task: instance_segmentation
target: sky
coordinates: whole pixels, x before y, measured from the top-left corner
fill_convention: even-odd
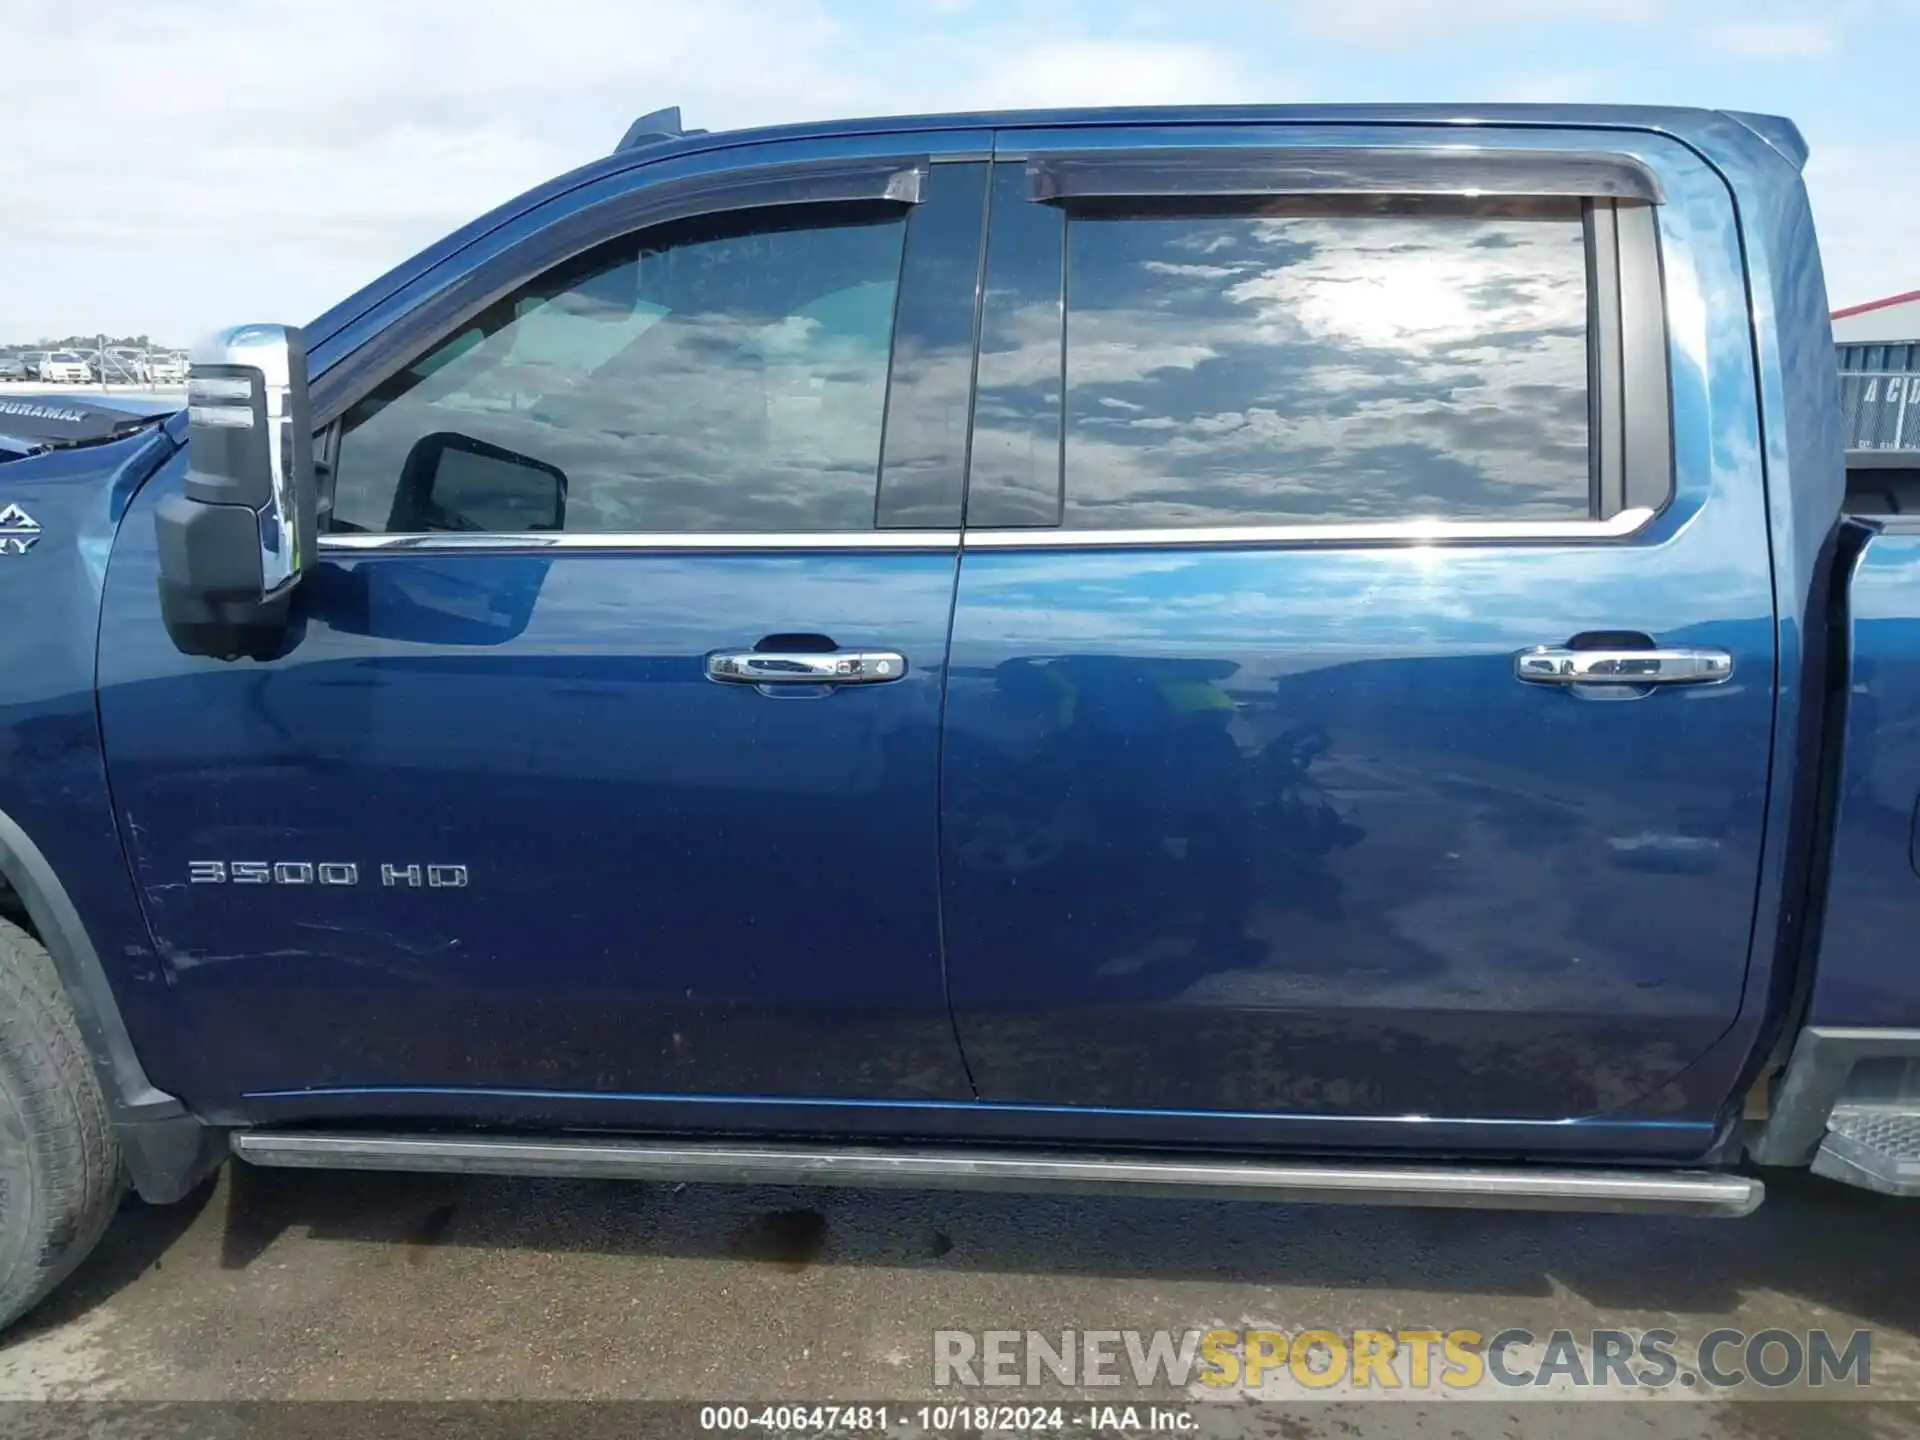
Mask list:
[[[609,151],[636,114],[679,103],[688,125],[715,129],[852,115],[1087,104],[1525,101],[1684,104],[1783,113],[1797,120],[1813,148],[1808,172],[1834,306],[1920,287],[1920,132],[1909,100],[1920,50],[1919,0],[1180,0],[481,0],[0,0],[0,83],[9,122],[0,133],[0,343],[85,332],[144,333],[171,344],[240,320],[302,323],[455,226],[542,180]]]

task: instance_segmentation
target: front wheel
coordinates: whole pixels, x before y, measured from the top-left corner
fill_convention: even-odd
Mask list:
[[[57,1286],[91,1251],[114,1213],[123,1187],[121,1159],[101,1085],[49,955],[32,937],[13,924],[0,919],[0,1328],[12,1323]]]

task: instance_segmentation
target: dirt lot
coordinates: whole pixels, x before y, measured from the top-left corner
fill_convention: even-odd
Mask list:
[[[1769,1203],[1747,1221],[1717,1221],[705,1187],[261,1171],[235,1166],[185,1206],[127,1209],[82,1273],[0,1345],[0,1399],[102,1401],[613,1399],[737,1400],[982,1399],[932,1383],[936,1330],[1384,1327],[1670,1328],[1695,1341],[1714,1327],[1872,1330],[1872,1397],[1920,1399],[1920,1210],[1802,1178],[1775,1181]],[[1439,1407],[1395,1404],[1202,1405],[1202,1433],[1288,1436],[1459,1435],[1808,1436],[1920,1434],[1920,1410],[1835,1402],[1801,1388],[1799,1401],[1547,1404],[1510,1391]],[[85,1408],[0,1407],[0,1416],[92,1418]],[[138,1433],[209,1433],[208,1411],[187,1406],[185,1429],[141,1427]],[[526,1433],[535,1412],[506,1411],[501,1433]],[[591,1433],[581,1408],[558,1433]],[[354,1434],[339,1413],[316,1433]],[[471,1413],[448,1432],[481,1433]]]

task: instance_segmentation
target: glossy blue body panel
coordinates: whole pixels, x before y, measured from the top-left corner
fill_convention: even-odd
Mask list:
[[[1208,554],[966,556],[957,615],[943,782],[948,959],[956,1014],[972,1073],[987,1099],[1360,1114],[1562,1118],[1631,1108],[1694,1060],[1731,1025],[1743,995],[1766,790],[1772,652],[1762,545],[1745,567],[1730,562],[1720,527],[1631,551],[1259,552]],[[1604,704],[1515,682],[1512,653],[1598,627],[1726,648],[1758,681]],[[1165,703],[1168,688],[1208,685],[1226,702],[1195,713]],[[1726,587],[1699,603],[1709,575]]]
[[[301,584],[297,639],[273,662],[232,664],[178,655],[159,624],[150,506],[180,482],[177,462],[141,494],[116,557],[105,605],[99,691],[127,844],[179,1002],[218,1046],[227,1092],[380,1084],[951,1098],[968,1096],[942,989],[934,861],[938,713],[956,557],[950,553],[757,556],[634,554],[387,556],[324,563]],[[903,680],[830,693],[719,685],[704,677],[704,656],[791,632],[816,632],[847,648],[896,648],[909,658]],[[189,884],[192,860],[356,864],[358,884]],[[465,866],[464,887],[385,884],[382,866]]]
[[[1811,1024],[1835,1027],[1920,1027],[1920,860],[1916,828],[1920,791],[1920,529],[1908,521],[1889,521],[1873,535],[1856,561],[1848,587],[1850,667],[1827,892],[1808,1018]]]
[[[0,498],[72,519],[82,543],[31,596],[53,639],[9,637],[7,736],[53,762],[7,768],[0,805],[34,832],[86,912],[153,1080],[222,1119],[368,1118],[1233,1146],[1683,1158],[1704,1152],[1785,1013],[1812,854],[1805,816],[1818,760],[1825,560],[1841,491],[1837,390],[1808,210],[1787,132],[1711,112],[1579,107],[1315,107],[945,116],[694,137],[584,166],[462,228],[310,325],[316,388],[399,315],[552,221],[635,184],[775,160],[900,153],[955,156],[1104,143],[1472,143],[1626,149],[1662,175],[1678,494],[1650,529],[1615,544],[752,556],[609,555],[330,558],[301,588],[299,632],[279,660],[223,665],[179,656],[157,620],[150,506],[180,479],[176,457],[112,537],[128,495],[165,452],[83,452],[0,467]],[[1606,705],[1513,682],[1511,651],[1599,627],[1733,650],[1733,685]],[[795,630],[908,651],[910,681],[831,697],[777,699],[701,680],[700,655]],[[191,859],[355,861],[369,878],[343,907],[318,887],[190,887]],[[1815,1013],[1901,1014],[1895,940],[1883,935],[1862,977],[1822,976]],[[1227,720],[1172,720],[1139,699],[1169,677],[1223,694]],[[382,890],[381,862],[468,865],[462,892]],[[121,825],[116,838],[90,689],[96,627],[100,722]],[[1876,684],[1895,697],[1901,643],[1887,630]]]
[[[966,553],[956,614],[943,781],[948,961],[957,1025],[985,1099],[1370,1115],[1563,1117],[1632,1110],[1680,1074],[1734,1024],[1749,976],[1753,892],[1761,863],[1773,722],[1773,592],[1750,349],[1741,331],[1710,331],[1707,317],[1746,314],[1738,237],[1725,184],[1695,155],[1671,141],[1571,133],[1567,143],[1630,150],[1662,179],[1665,259],[1672,314],[1675,498],[1651,528],[1623,542]],[[1665,643],[1721,646],[1736,656],[1733,684],[1604,704],[1517,683],[1513,653],[1594,630],[1638,631]],[[1002,133],[1013,153],[1105,146],[1303,144],[1299,130],[1227,129]],[[1310,131],[1311,144],[1404,144],[1404,131]],[[1538,144],[1528,132],[1486,129],[1475,140],[1490,147]],[[1718,1096],[1679,1112],[1710,1117]]]
[[[1794,1006],[1810,956],[1806,933],[1815,878],[1823,861],[1816,820],[1822,754],[1838,738],[1824,733],[1827,670],[1844,660],[1827,652],[1832,560],[1846,481],[1837,371],[1832,361],[1829,307],[1809,203],[1796,159],[1805,149],[1790,124],[1775,120],[1758,131],[1745,119],[1705,115],[1684,138],[1725,177],[1739,220],[1749,308],[1743,327],[1751,340],[1763,447],[1757,458],[1767,500],[1775,596],[1777,696],[1764,850],[1754,911],[1753,963],[1738,1019],[1721,1041],[1675,1084],[1670,1101],[1697,1107],[1720,1095],[1729,1114],[1797,1018]],[[1729,294],[1723,311],[1706,295],[1713,366],[1728,365],[1742,325]]]
[[[116,826],[96,711],[94,662],[103,587],[118,532],[132,493],[177,446],[157,427],[113,443],[43,454],[0,466],[0,504],[16,505],[40,525],[40,536],[29,551],[0,560],[0,610],[9,620],[0,630],[0,808],[27,834],[49,863],[86,926],[149,1078],[161,1089],[181,1095],[199,1089],[193,1043],[170,993],[131,882]]]

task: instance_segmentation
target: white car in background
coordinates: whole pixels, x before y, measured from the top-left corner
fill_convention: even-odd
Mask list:
[[[87,383],[93,378],[92,371],[84,357],[77,352],[68,350],[58,350],[45,353],[39,357],[37,378],[43,383]]]
[[[188,376],[188,357],[183,354],[167,354],[152,352],[148,358],[151,383],[158,385],[185,384]]]

